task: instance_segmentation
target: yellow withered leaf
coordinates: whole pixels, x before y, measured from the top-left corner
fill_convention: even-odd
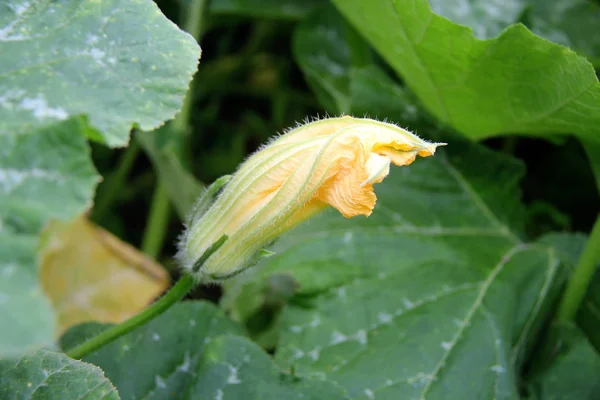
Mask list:
[[[81,217],[73,222],[51,222],[43,233],[40,252],[41,256],[41,277],[43,289],[50,299],[57,313],[59,334],[71,326],[82,322],[91,321],[118,323],[137,313],[163,292],[169,285],[169,275],[162,267],[146,257],[133,247]]]

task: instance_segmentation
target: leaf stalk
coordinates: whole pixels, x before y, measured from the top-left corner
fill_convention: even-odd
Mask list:
[[[557,312],[557,319],[560,321],[570,321],[574,320],[581,303],[586,293],[597,266],[600,261],[600,215],[598,215],[587,242],[579,259],[576,267],[568,283]]]

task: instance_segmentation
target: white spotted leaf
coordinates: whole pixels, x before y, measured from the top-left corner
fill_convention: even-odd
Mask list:
[[[90,207],[98,177],[91,162],[86,137],[114,146],[126,144],[133,124],[145,129],[151,129],[172,118],[180,106],[197,64],[199,49],[193,38],[180,30],[163,16],[152,0],[96,1],[7,0],[0,3],[0,277],[0,325],[12,327],[0,331],[0,356],[13,356],[35,346],[50,346],[54,342],[55,317],[38,283],[37,239],[40,231],[51,218],[67,220],[76,217]]]
[[[66,121],[22,135],[0,135],[0,324],[11,329],[0,329],[0,356],[16,355],[31,346],[50,345],[54,342],[55,318],[48,301],[42,291],[38,278],[37,235],[47,221],[52,218],[69,219],[81,213],[91,205],[93,193],[99,178],[90,160],[89,149],[84,136],[85,125],[83,121],[77,119]]]
[[[0,135],[20,134],[78,115],[87,115],[90,123],[95,130],[91,135],[111,146],[121,146],[127,143],[132,124],[136,124],[145,130],[151,130],[174,116],[180,107],[192,76],[195,71],[200,51],[194,39],[180,30],[161,13],[152,0],[116,0],[94,1],[71,0],[58,2],[50,0],[8,0],[0,3]]]
[[[347,399],[347,395],[343,389],[333,383],[310,379],[300,379],[284,373],[277,367],[269,355],[257,345],[249,340],[242,337],[230,336],[221,336],[208,344],[205,348],[205,355],[198,366],[198,378],[187,394],[188,398],[209,399],[231,399],[274,400],[298,398],[310,400],[330,399],[335,400]]]
[[[44,350],[39,350],[22,355],[17,359],[12,360],[0,359],[0,398],[4,400],[73,400],[77,399],[98,400],[119,400],[120,398],[115,388],[98,367],[68,358],[65,354]]]
[[[187,301],[176,305],[154,320],[84,358],[84,360],[99,366],[116,386],[123,399],[168,399],[176,392],[180,398],[251,399],[282,399],[307,394],[304,398],[316,399],[319,392],[337,395],[324,397],[330,399],[342,398],[343,391],[330,384],[295,379],[278,371],[271,358],[257,346],[241,336],[243,332],[241,328],[226,317],[221,310],[207,302]],[[70,329],[60,341],[64,350],[72,347],[105,328],[98,324],[84,324]],[[136,360],[134,369],[130,360]],[[269,397],[272,388],[277,390]]]

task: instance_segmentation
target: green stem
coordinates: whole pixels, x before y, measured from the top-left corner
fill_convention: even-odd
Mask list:
[[[143,311],[127,320],[104,331],[81,344],[67,351],[66,355],[74,359],[80,359],[124,335],[130,332],[161,314],[173,305],[185,297],[186,294],[194,287],[195,283],[194,278],[190,275],[184,275],[165,295]]]
[[[160,315],[182,299],[193,289],[197,282],[193,276],[185,273],[173,287],[162,297],[147,308],[129,319],[104,331],[93,337],[81,344],[67,351],[66,355],[74,359],[80,359],[139,327]],[[228,239],[227,235],[224,235],[211,245],[198,259],[193,266],[196,273],[202,267],[203,263],[223,245]]]
[[[117,193],[119,188],[123,186],[126,179],[139,153],[140,149],[139,143],[132,138],[130,145],[125,151],[119,160],[116,170],[106,181],[102,191],[103,195],[98,197],[94,209],[94,217],[98,220],[102,220],[105,213]]]
[[[600,214],[597,218],[591,233],[565,291],[558,309],[557,316],[558,320],[563,321],[570,321],[574,320],[577,312],[600,260]]]
[[[150,216],[143,236],[141,248],[144,253],[156,260],[161,251],[166,233],[166,228],[169,220],[170,208],[169,198],[166,190],[163,184],[159,182],[154,190],[150,212]]]

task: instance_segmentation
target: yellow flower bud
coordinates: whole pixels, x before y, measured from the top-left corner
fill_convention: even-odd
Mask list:
[[[376,201],[373,184],[381,182],[388,174],[391,162],[398,166],[410,165],[418,155],[424,157],[433,155],[439,143],[429,143],[409,132],[392,124],[346,116],[316,121],[293,129],[272,141],[242,164],[233,176],[217,182],[200,202],[181,240],[179,258],[184,269],[203,281],[221,280],[237,274],[253,264],[262,256],[272,254],[263,248],[284,232],[329,206],[336,208],[344,216],[348,218],[360,215],[370,216]],[[215,193],[224,185],[221,194]]]

